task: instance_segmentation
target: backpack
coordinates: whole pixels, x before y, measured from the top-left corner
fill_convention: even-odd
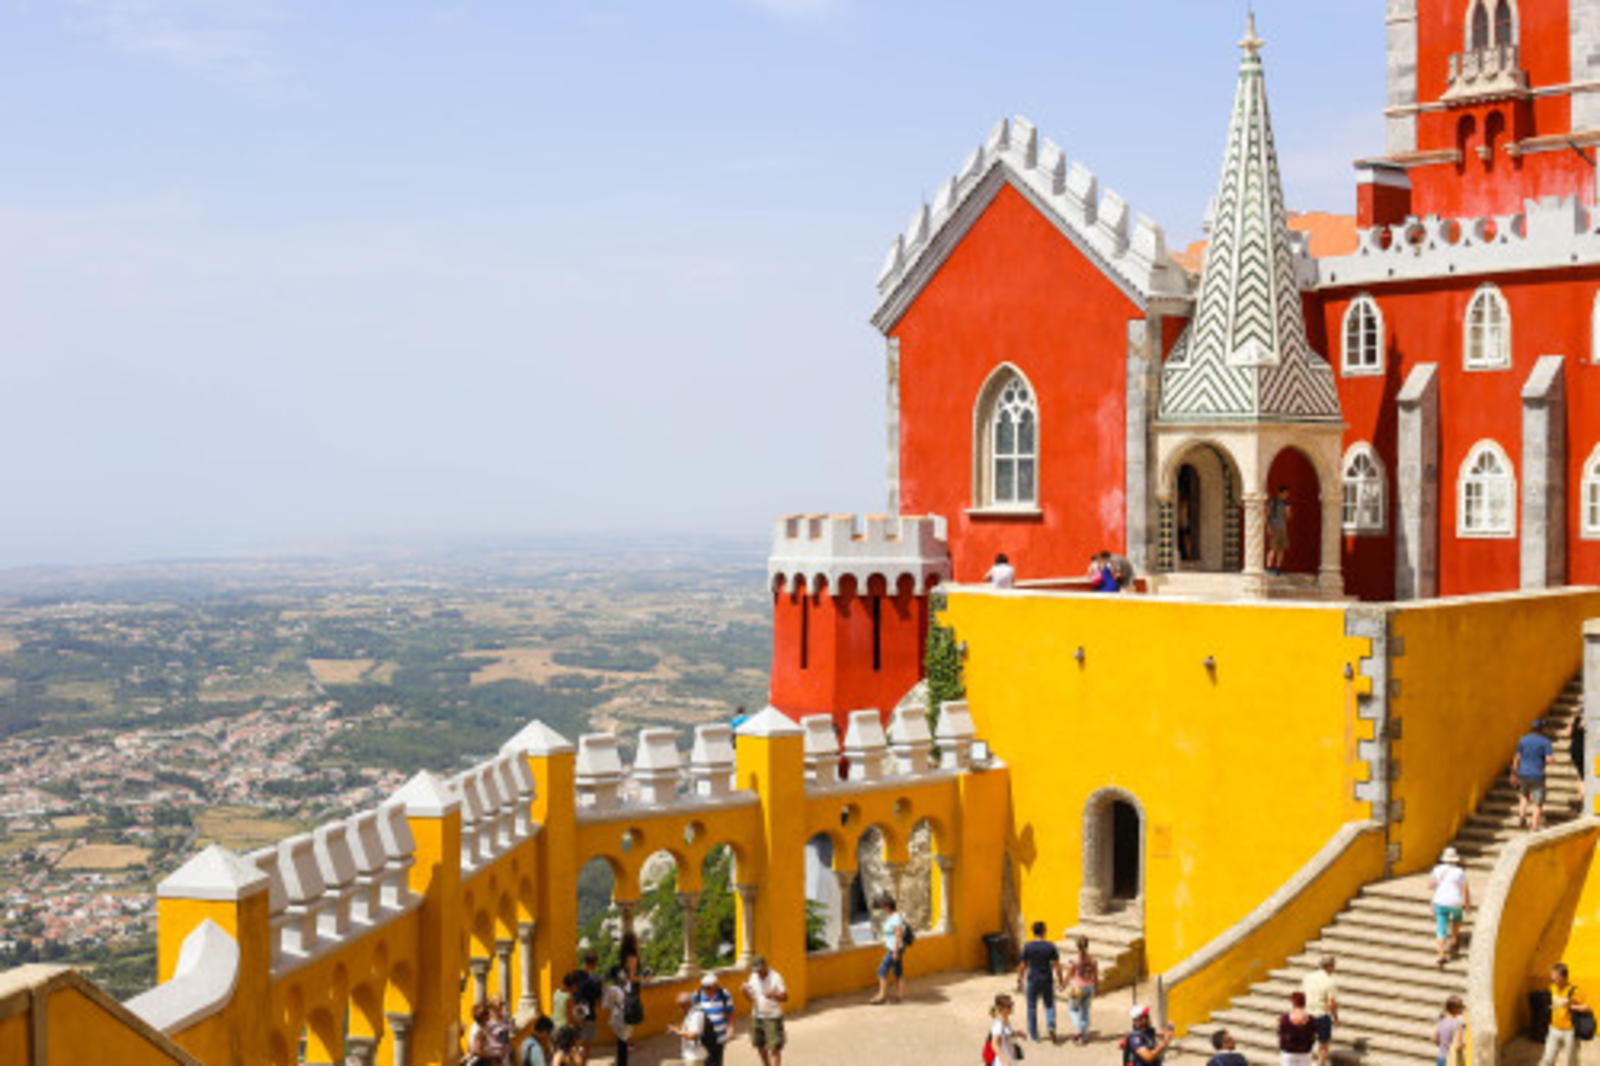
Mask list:
[[[625,994],[623,1009],[623,1019],[626,1024],[633,1026],[642,1024],[644,1020],[644,1008],[641,994],[636,987],[630,986]]]
[[[908,921],[902,924],[902,935],[901,944],[902,948],[908,948],[913,945],[916,939],[916,935],[915,931]]]
[[[1596,1035],[1596,1016],[1592,1011],[1569,1011],[1575,1038],[1579,1041],[1585,1042],[1593,1040]],[[1575,996],[1578,990],[1574,985],[1569,995]]]

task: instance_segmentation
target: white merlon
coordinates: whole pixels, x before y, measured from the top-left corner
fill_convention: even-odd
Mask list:
[[[579,807],[604,811],[613,809],[618,805],[619,793],[624,774],[616,735],[608,733],[594,733],[580,736],[576,761],[576,783]]]
[[[292,937],[283,950],[309,956],[319,942],[320,915],[325,905],[323,897],[324,886],[313,850],[314,842],[311,834],[298,834],[278,844],[278,869],[284,885],[287,901],[285,912],[288,918],[287,927]]]
[[[831,715],[820,714],[801,717],[800,724],[804,732],[804,759],[808,778],[811,783],[819,785],[831,785],[839,782],[839,763],[840,749],[837,732]]]
[[[383,906],[383,889],[385,878],[386,857],[379,828],[379,812],[375,809],[357,813],[349,818],[346,825],[352,860],[356,873],[356,890],[353,919],[370,924],[376,921]]]
[[[240,953],[237,942],[216,922],[206,918],[184,938],[171,979],[128,1001],[125,1006],[149,1025],[169,1035],[188,1028],[223,1009],[232,999],[238,980]]]
[[[825,580],[829,593],[837,593],[845,577],[853,578],[858,593],[865,594],[870,577],[879,576],[885,581],[889,595],[896,592],[902,579],[909,576],[915,593],[924,593],[940,582],[949,580],[951,568],[944,520],[938,516],[906,517],[809,514],[787,516],[777,520],[768,565],[769,581],[784,588],[803,580],[809,591]]]
[[[867,709],[850,712],[842,753],[849,764],[849,780],[853,782],[875,780],[884,776],[888,747],[878,710]]]
[[[694,794],[703,797],[719,797],[731,794],[736,757],[731,726],[723,724],[704,724],[696,727],[690,758],[690,772]]]
[[[247,854],[244,858],[268,878],[269,901],[269,935],[272,951],[272,965],[277,966],[290,946],[286,942],[286,935],[291,921],[287,909],[288,900],[280,872],[278,850],[274,845]]]
[[[769,738],[801,735],[802,730],[793,720],[769,704],[759,712],[748,719],[735,731],[735,735],[740,737]]]
[[[404,804],[407,814],[412,817],[437,818],[460,809],[460,800],[450,792],[441,779],[429,771],[423,770],[414,775],[409,781],[393,794],[391,799]]]
[[[501,747],[502,752],[538,757],[571,753],[575,750],[573,743],[541,721],[534,720],[524,727]]]
[[[641,730],[631,775],[639,789],[640,800],[643,804],[657,806],[669,804],[676,798],[682,777],[682,761],[677,746],[677,733],[664,727]]]
[[[1062,148],[1040,135],[1032,122],[1020,116],[1002,120],[967,158],[954,176],[942,183],[932,205],[922,204],[902,233],[894,238],[877,283],[881,299],[872,322],[886,332],[1005,183],[1013,186],[1038,207],[1060,231],[1131,297],[1142,304],[1155,297],[1187,297],[1188,276],[1168,255],[1158,227],[1142,219],[1143,241],[1130,241],[1127,225],[1132,213],[1121,196],[1109,190],[1102,191],[1094,174],[1080,162],[1068,163]]]
[[[415,840],[410,830],[408,817],[403,803],[391,801],[378,808],[378,827],[386,858],[385,863],[387,879],[384,902],[385,906],[404,907],[416,896],[409,884],[409,870],[415,863]]]
[[[324,887],[324,907],[320,935],[337,939],[349,933],[352,908],[356,891],[356,866],[349,846],[346,822],[335,822],[318,827],[313,833],[313,852]]]
[[[158,898],[174,898],[216,901],[237,901],[269,889],[268,879],[261,871],[232,852],[218,845],[210,845],[159,883],[157,890]]]
[[[1404,223],[1370,228],[1360,234],[1357,250],[1349,255],[1315,260],[1307,287],[1340,288],[1402,281],[1550,269],[1563,269],[1600,264],[1600,229],[1594,216],[1573,197],[1554,197],[1527,201],[1519,214],[1452,219],[1433,216],[1408,218]]]
[[[934,735],[940,749],[940,765],[943,769],[966,770],[970,765],[970,751],[976,732],[967,701],[942,701]]]
[[[925,709],[914,706],[898,707],[892,714],[888,734],[889,749],[897,774],[905,775],[922,773],[928,770],[932,745],[932,737],[928,728]]]

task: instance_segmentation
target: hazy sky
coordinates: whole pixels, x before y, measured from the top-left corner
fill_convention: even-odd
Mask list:
[[[0,566],[210,554],[379,535],[646,529],[762,532],[784,510],[880,510],[883,497],[883,341],[867,322],[887,242],[1003,114],[1023,113],[1179,240],[1193,236],[1217,176],[1243,20],[1244,0],[985,0],[502,0],[0,0]],[[1382,150],[1384,6],[1377,0],[1257,0],[1275,121],[1293,207],[1350,210],[1350,159]]]

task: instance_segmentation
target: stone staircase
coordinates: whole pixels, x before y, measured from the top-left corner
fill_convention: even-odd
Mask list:
[[[1341,1009],[1331,1053],[1338,1062],[1363,1066],[1432,1066],[1437,1057],[1431,1031],[1447,996],[1466,994],[1466,957],[1476,912],[1469,909],[1463,923],[1461,953],[1441,970],[1436,963],[1435,933],[1427,873],[1369,883],[1303,950],[1201,1025],[1193,1026],[1177,1046],[1184,1056],[1211,1056],[1210,1036],[1219,1026],[1228,1030],[1249,1062],[1272,1066],[1278,1062],[1276,1025],[1292,994],[1325,954],[1335,957]],[[1463,825],[1453,843],[1462,858],[1474,904],[1481,901],[1491,872],[1505,843],[1528,831],[1517,826],[1517,794],[1507,778],[1508,766]],[[1568,821],[1581,811],[1581,783],[1571,763],[1566,731],[1572,718],[1581,711],[1582,687],[1576,678],[1563,689],[1545,714],[1545,731],[1555,743],[1555,753],[1547,769],[1546,826]]]
[[[1143,960],[1143,930],[1138,911],[1131,905],[1106,914],[1087,917],[1065,932],[1058,943],[1064,969],[1076,953],[1076,938],[1081,935],[1089,937],[1091,954],[1098,963],[1100,975],[1099,992],[1107,992],[1133,984],[1141,975]]]

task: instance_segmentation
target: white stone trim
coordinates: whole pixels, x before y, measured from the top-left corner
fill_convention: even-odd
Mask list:
[[[784,516],[776,522],[768,566],[769,581],[777,588],[803,580],[810,594],[825,580],[830,592],[836,595],[845,576],[854,578],[859,593],[865,594],[870,576],[881,575],[893,596],[902,577],[911,576],[915,593],[923,593],[950,577],[951,570],[944,519],[937,516],[869,516],[809,514]]]
[[[1040,468],[1042,413],[1039,395],[1030,378],[1014,364],[1006,360],[995,367],[979,388],[973,408],[972,465],[971,511],[986,513],[1038,513],[1041,490]],[[1007,502],[994,500],[995,468],[996,459],[992,435],[999,397],[1013,380],[1019,380],[1028,393],[1034,417],[1033,464],[1033,492],[1031,498]]]
[[[1367,458],[1374,465],[1379,492],[1379,520],[1376,525],[1345,522],[1341,508],[1341,529],[1344,534],[1359,536],[1381,536],[1387,534],[1389,528],[1390,490],[1387,470],[1382,458],[1370,442],[1359,441],[1350,445],[1343,454],[1340,465],[1341,483],[1341,495],[1350,482],[1350,467],[1360,458]]]
[[[1581,473],[1578,493],[1580,537],[1585,540],[1600,540],[1600,444],[1596,444],[1585,461]]]
[[[237,942],[213,920],[205,919],[184,938],[171,979],[127,1001],[125,1006],[148,1024],[169,1036],[222,1011],[232,999],[238,980],[240,952]]]
[[[210,845],[160,882],[157,888],[157,898],[175,898],[214,901],[238,901],[269,889],[268,876],[232,852],[218,845]]]
[[[1350,302],[1341,321],[1340,334],[1340,374],[1345,377],[1382,376],[1386,370],[1386,352],[1387,340],[1385,319],[1377,301],[1368,293],[1362,292]],[[1350,337],[1351,318],[1361,309],[1370,314],[1376,321],[1375,361],[1370,364],[1355,364],[1351,362]]]
[[[1490,282],[1478,286],[1469,301],[1462,322],[1462,365],[1466,372],[1508,370],[1512,365],[1513,325],[1509,304],[1498,286]],[[1486,337],[1494,329],[1500,341],[1491,352],[1486,344],[1481,347],[1489,354],[1473,359],[1474,328],[1473,317],[1481,306],[1485,318],[1481,329]],[[1489,320],[1497,311],[1500,318],[1498,327]]]
[[[1472,445],[1459,465],[1456,483],[1456,533],[1460,539],[1513,539],[1517,534],[1519,503],[1516,467],[1503,447],[1495,439],[1483,438]],[[1491,528],[1469,529],[1466,518],[1466,491],[1470,469],[1482,454],[1493,454],[1504,467],[1507,497],[1506,511],[1507,521],[1505,525]]]

